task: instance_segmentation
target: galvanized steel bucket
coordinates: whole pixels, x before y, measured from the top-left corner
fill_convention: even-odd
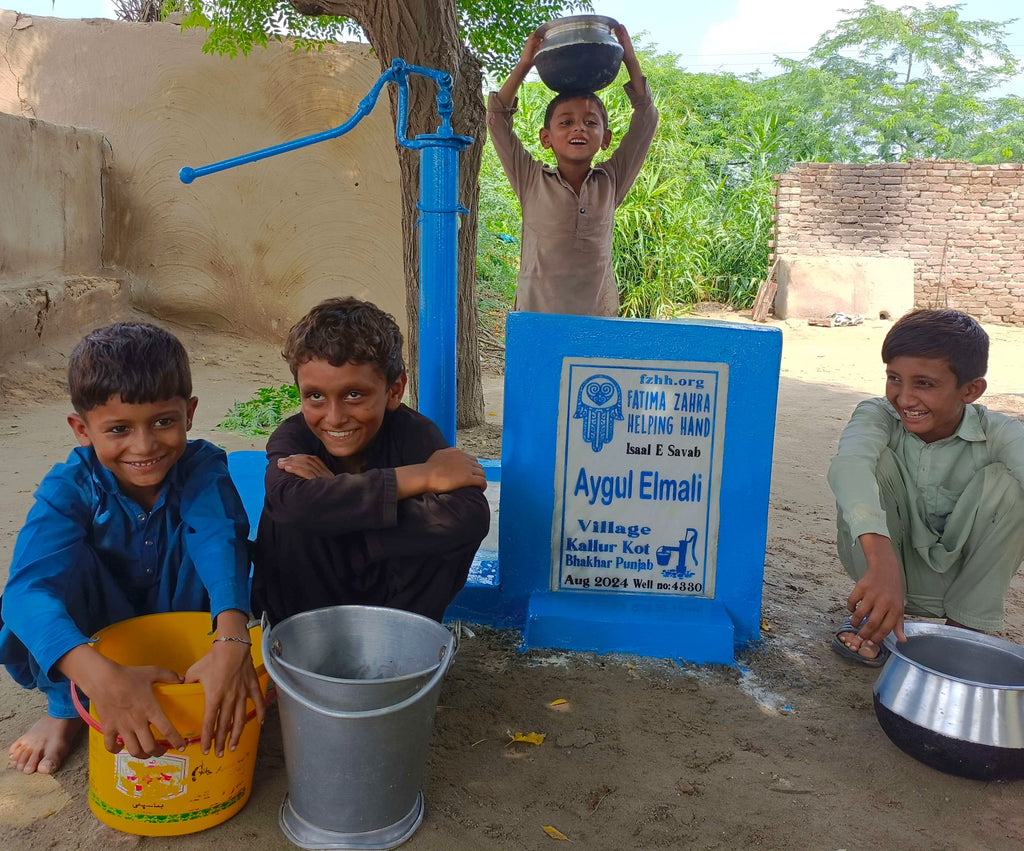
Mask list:
[[[277,689],[289,790],[278,818],[284,835],[299,847],[322,849],[390,849],[410,838],[423,819],[422,782],[439,690],[455,654],[455,639],[449,630],[425,616],[383,607],[337,606],[301,613],[263,631],[264,664]]]

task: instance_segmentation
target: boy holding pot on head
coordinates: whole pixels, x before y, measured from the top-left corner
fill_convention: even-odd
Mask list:
[[[904,612],[946,619],[947,624],[982,631],[1001,629],[1005,591],[1024,557],[1024,423],[974,403],[985,392],[989,342],[987,334],[974,319],[956,310],[915,310],[896,321],[884,340],[881,355],[886,367],[886,397],[860,402],[841,436],[837,455],[832,459],[828,479],[837,499],[839,557],[855,584],[846,604],[852,614],[836,632],[831,646],[839,655],[872,667],[881,666],[889,652],[880,642],[892,631],[902,641]]]
[[[539,30],[529,36],[519,61],[500,90],[489,95],[487,121],[490,138],[522,208],[522,240],[515,308],[526,311],[616,317],[619,304],[611,251],[615,212],[639,173],[657,127],[658,113],[626,29],[619,24],[614,31],[623,48],[623,61],[631,78],[624,88],[633,108],[629,129],[610,158],[593,165],[594,156],[610,147],[612,137],[607,112],[600,98],[593,92],[563,92],[550,101],[540,133],[541,145],[554,153],[556,167],[533,159],[513,132],[513,116],[517,107],[516,94],[544,42]]]
[[[243,505],[229,477],[225,452],[204,440],[187,441],[196,407],[187,355],[180,341],[162,329],[144,323],[121,323],[91,331],[76,347],[69,358],[68,383],[74,411],[67,420],[80,446],[44,477],[16,543],[9,578],[3,594],[0,658],[19,685],[37,688],[47,697],[47,713],[9,748],[10,764],[25,773],[52,773],[59,768],[82,724],[72,700],[69,678],[88,695],[103,726],[106,746],[113,754],[125,748],[135,757],[160,756],[167,748],[154,737],[151,726],[176,749],[186,745],[155,699],[152,683],[200,682],[206,698],[201,738],[202,751],[234,749],[244,729],[248,699],[252,700],[262,724],[264,704],[249,648],[247,521]],[[120,666],[90,647],[90,637],[104,627],[136,616],[173,611],[211,611],[216,633],[208,653],[183,674],[156,667]]]
[[[282,422],[267,442],[266,498],[258,529],[254,562],[253,606],[274,624],[306,610],[345,604],[384,606],[409,611],[442,621],[445,609],[464,585],[474,556],[490,525],[484,471],[477,459],[447,444],[434,422],[402,404],[407,379],[402,354],[402,335],[393,318],[370,303],[351,298],[332,298],[318,304],[290,330],[283,353],[296,380],[302,412]]]

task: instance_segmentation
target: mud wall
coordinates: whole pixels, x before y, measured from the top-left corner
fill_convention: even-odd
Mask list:
[[[105,141],[100,133],[47,123],[0,113],[0,192],[5,200],[0,205],[0,281],[61,275],[97,273],[101,268],[103,191],[101,184],[105,159]]]
[[[63,231],[54,226],[37,245],[19,232],[7,275],[37,268],[40,255],[62,256],[56,245],[68,237],[102,228],[102,265],[123,272],[130,279],[133,304],[155,315],[188,324],[280,338],[291,322],[324,296],[350,294],[373,299],[405,324],[399,176],[392,121],[386,97],[352,132],[340,138],[183,184],[176,177],[180,167],[203,165],[337,126],[349,118],[379,75],[379,66],[364,44],[334,45],[318,53],[296,52],[283,43],[233,59],[202,54],[203,33],[168,24],[134,24],[103,20],[76,21],[26,16],[0,10],[0,112],[96,132],[109,140],[102,218],[98,223],[92,210],[71,207]],[[23,218],[35,202],[11,194],[13,219]],[[53,181],[78,168],[51,163]]]
[[[1024,164],[978,165],[956,161],[915,161],[889,164],[800,164],[777,178],[774,254],[804,257],[861,256],[910,258],[914,264],[914,302],[917,307],[955,307],[985,321],[1022,326],[1024,319]]]

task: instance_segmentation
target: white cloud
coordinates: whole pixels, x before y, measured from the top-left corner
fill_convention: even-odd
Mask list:
[[[759,69],[765,73],[773,72],[772,56],[779,55],[800,59],[815,44],[819,37],[848,15],[846,10],[862,8],[864,0],[777,0],[773,3],[766,3],[761,0],[739,0],[734,18],[710,26],[701,42],[699,50],[701,70],[714,70],[718,67],[743,74]],[[924,6],[926,0],[882,0],[882,5],[892,8],[905,5]]]

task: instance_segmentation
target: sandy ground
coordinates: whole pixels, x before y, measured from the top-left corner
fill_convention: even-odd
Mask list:
[[[553,825],[580,848],[1001,849],[1024,846],[1024,783],[983,783],[947,776],[910,759],[889,742],[875,720],[870,697],[875,672],[845,663],[827,649],[849,587],[835,556],[834,508],[824,474],[841,428],[858,400],[881,391],[880,343],[888,322],[833,329],[778,322],[785,336],[765,569],[762,642],[739,653],[737,666],[697,668],[674,661],[516,649],[515,636],[479,629],[463,645],[443,688],[424,790],[428,814],[408,849],[549,848],[553,840],[542,829]],[[237,817],[205,832],[177,839],[138,838],[103,827],[92,817],[87,804],[87,749],[81,743],[55,778],[0,772],[0,845],[12,849],[174,848],[271,849],[292,847],[278,830],[278,810],[287,787],[277,713],[273,710],[263,734],[251,801]],[[61,382],[61,352],[53,350],[0,378],[0,564],[8,564],[14,540],[39,479],[72,445]],[[233,400],[247,398],[255,388],[288,380],[287,370],[273,346],[182,330],[193,359],[200,406],[193,435],[213,439],[230,449],[258,448],[252,441],[210,430]],[[1024,329],[991,328],[990,406],[1024,418]],[[0,682],[0,741],[7,745],[43,711],[39,696],[21,691],[6,676]],[[489,425],[460,435],[462,446],[494,457],[500,433],[500,379],[489,379]],[[1009,594],[1005,637],[1024,644],[1024,581],[1018,576]],[[510,744],[509,732],[545,732],[543,745]]]

